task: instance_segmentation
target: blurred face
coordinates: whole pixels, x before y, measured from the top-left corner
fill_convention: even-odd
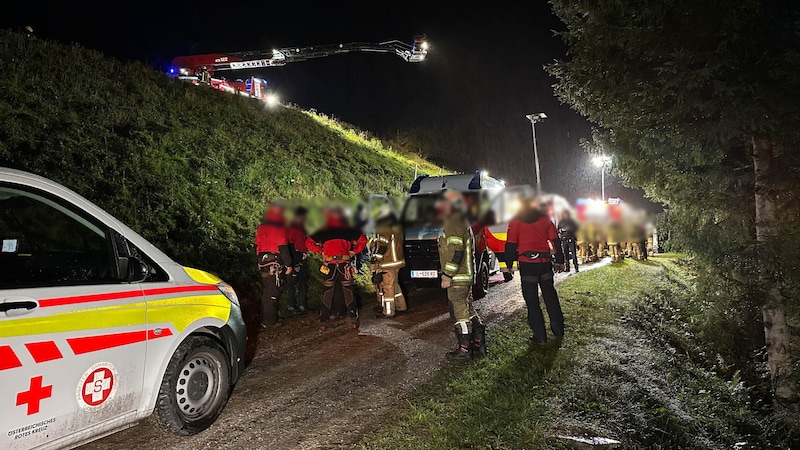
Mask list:
[[[453,211],[453,207],[451,202],[445,199],[437,201],[435,206],[436,212],[438,217],[441,218],[449,216]]]
[[[334,209],[327,209],[324,211],[324,215],[327,222],[338,222],[343,221],[343,214],[340,210]]]

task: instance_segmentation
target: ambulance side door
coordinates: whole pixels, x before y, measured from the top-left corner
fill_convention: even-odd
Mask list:
[[[45,191],[30,186],[0,182],[0,268],[0,338],[0,448],[29,448],[59,440],[59,445],[66,445],[120,426],[135,416],[141,394],[147,335],[145,302],[140,286],[123,279],[115,242],[119,236],[79,207]]]

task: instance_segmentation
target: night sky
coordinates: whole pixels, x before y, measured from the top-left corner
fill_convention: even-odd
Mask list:
[[[565,47],[553,33],[562,26],[544,0],[525,2],[482,2],[483,8],[444,5],[433,2],[327,2],[322,6],[311,6],[309,2],[216,2],[216,7],[199,7],[200,2],[103,2],[15,2],[0,15],[0,27],[17,29],[30,24],[37,35],[66,43],[74,42],[121,59],[142,61],[165,70],[174,56],[192,54],[361,41],[376,42],[393,39],[411,42],[413,35],[427,33],[431,46],[427,61],[411,65],[391,55],[359,54],[336,56],[264,70],[257,74],[267,79],[282,100],[333,115],[385,138],[413,135],[416,141],[434,142],[434,158],[459,171],[485,170],[512,183],[535,183],[530,124],[523,115],[543,111],[550,117],[536,127],[544,189],[571,198],[600,196],[600,175],[578,143],[590,135],[590,124],[553,97],[552,80],[542,67],[565,54]],[[645,207],[641,194],[624,188],[612,177],[607,177],[606,193]]]

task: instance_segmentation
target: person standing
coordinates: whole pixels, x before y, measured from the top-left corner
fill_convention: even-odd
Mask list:
[[[565,271],[570,272],[570,258],[575,266],[575,272],[579,273],[577,235],[578,227],[576,223],[571,217],[569,211],[563,211],[558,224],[558,230],[560,235],[565,262]]]
[[[326,223],[322,229],[307,238],[306,243],[308,250],[321,254],[323,258],[323,264],[320,270],[324,276],[323,284],[325,289],[320,307],[320,331],[327,331],[337,285],[341,290],[352,329],[358,329],[359,325],[358,316],[358,311],[353,290],[355,269],[353,265],[353,258],[366,247],[367,240],[363,233],[348,225],[341,209],[333,207],[323,209]]]
[[[554,285],[554,265],[557,272],[564,272],[564,257],[560,240],[555,226],[547,215],[540,209],[537,201],[528,204],[509,224],[505,254],[506,260],[511,267],[518,260],[523,296],[527,305],[529,326],[533,332],[532,343],[545,344],[547,336],[543,314],[539,302],[539,288],[542,293],[550,321],[550,327],[554,336],[560,339],[564,334],[564,319],[557,292]],[[554,258],[551,253],[551,248],[555,254]]]
[[[376,214],[376,226],[375,235],[370,244],[370,251],[373,261],[370,268],[373,273],[373,282],[376,286],[377,295],[382,317],[392,317],[398,312],[406,311],[407,307],[405,298],[399,284],[398,272],[405,264],[403,253],[403,235],[398,223],[397,217],[388,205],[383,205]]]
[[[288,311],[299,315],[308,311],[307,300],[308,273],[307,256],[308,249],[306,243],[307,235],[305,224],[308,212],[306,208],[299,206],[294,210],[294,215],[287,231],[288,235],[287,237],[290,251],[292,258],[292,264],[293,270],[287,281],[288,292],[287,297]]]
[[[290,274],[292,270],[292,260],[289,250],[287,232],[284,215],[285,211],[282,205],[274,203],[267,209],[261,224],[257,230],[255,240],[257,259],[262,281],[263,289],[261,301],[261,325],[263,328],[282,325],[278,320],[279,303],[282,287],[283,277]]]
[[[435,205],[438,218],[443,222],[443,235],[439,237],[438,250],[442,269],[441,276],[441,287],[447,291],[450,315],[453,322],[458,347],[445,356],[452,361],[467,361],[473,357],[481,357],[486,355],[486,337],[485,328],[473,304],[472,292],[474,281],[474,265],[475,253],[473,232],[467,223],[464,215],[465,207],[463,195],[456,190],[446,189],[441,194]]]

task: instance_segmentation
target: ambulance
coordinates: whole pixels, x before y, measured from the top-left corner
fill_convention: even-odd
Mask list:
[[[466,204],[466,218],[472,228],[475,239],[475,280],[473,294],[476,299],[484,298],[488,292],[491,277],[505,267],[504,256],[505,241],[509,222],[519,211],[524,201],[533,197],[535,191],[529,186],[506,186],[503,181],[489,176],[485,171],[477,171],[473,174],[459,174],[436,176],[423,175],[417,178],[411,186],[400,217],[404,230],[404,251],[406,266],[400,273],[401,281],[406,288],[411,286],[420,288],[440,286],[441,265],[438,256],[438,239],[443,231],[440,223],[436,220],[434,206],[442,189],[454,189],[462,193]],[[510,274],[504,274],[506,281],[510,280]]]
[[[244,369],[245,327],[236,293],[228,284],[211,274],[177,264],[142,237],[91,202],[57,183],[25,172],[0,168],[0,389],[0,449],[42,449],[71,448],[131,426],[150,416],[161,429],[180,435],[193,435],[205,429],[219,417],[235,384]]]

